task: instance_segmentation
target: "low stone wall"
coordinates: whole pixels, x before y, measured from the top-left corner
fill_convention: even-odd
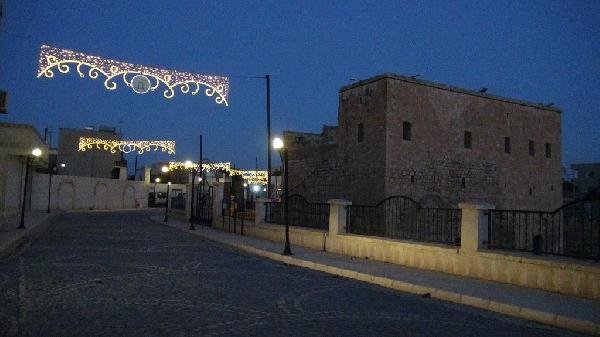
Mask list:
[[[529,254],[489,250],[467,254],[458,247],[361,236],[350,234],[329,235],[326,247],[327,251],[356,257],[365,258],[417,268],[437,271],[495,281],[582,297],[600,299],[600,266],[593,262],[578,261],[573,259],[556,257],[534,257]]]
[[[555,256],[540,256],[525,252],[494,250],[487,249],[487,213],[493,205],[468,203],[461,204],[461,246],[456,246],[355,235],[346,232],[346,207],[350,202],[343,200],[330,200],[329,231],[316,230],[299,227],[290,227],[290,244],[304,247],[411,267],[482,279],[594,299],[600,300],[600,263],[589,260],[584,260]],[[258,198],[256,204],[255,222],[245,222],[244,231],[245,235],[284,243],[285,227],[278,225],[264,224],[265,199]],[[222,218],[214,217],[213,226],[222,229]],[[215,214],[220,214],[220,209],[215,207]],[[241,232],[238,225],[236,233]]]
[[[100,210],[117,209],[146,208],[148,204],[148,192],[153,185],[140,181],[134,181],[87,177],[60,175],[53,175],[50,190],[50,210],[57,210]],[[48,206],[49,175],[34,173],[32,182],[31,205],[31,210],[46,210]]]
[[[290,226],[290,240],[291,244],[317,250],[324,250],[327,237],[327,231],[307,228]],[[254,222],[244,220],[244,235],[263,239],[275,242],[279,242],[283,243],[285,238],[285,227],[281,225],[265,224],[254,225]],[[213,227],[225,231],[229,231],[233,232],[233,224],[229,227],[226,219],[224,227],[222,219],[221,217],[213,219]],[[241,223],[237,222],[235,231],[237,234],[241,234]]]

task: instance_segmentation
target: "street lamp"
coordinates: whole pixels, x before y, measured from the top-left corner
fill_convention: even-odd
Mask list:
[[[283,255],[292,255],[289,239],[288,203],[288,153],[284,143],[282,139],[276,136],[273,140],[273,148],[279,151],[280,155],[282,158],[284,166],[284,215],[285,237],[285,244],[284,248]]]
[[[171,183],[170,180],[167,184],[167,192],[166,199],[165,210],[164,221],[165,223],[168,222],[168,214],[169,196]]]
[[[194,217],[194,191],[195,175],[195,171],[193,163],[189,160],[188,160],[184,162],[184,166],[185,168],[190,170],[191,172],[191,190],[189,194],[190,194],[190,211],[189,224],[190,222],[189,230],[195,230],[194,221],[193,223]]]
[[[26,161],[24,189],[23,190],[23,196],[21,214],[20,225],[16,228],[21,229],[25,229],[24,221],[25,211],[27,196],[27,185],[29,178],[29,172],[31,164],[33,158],[38,158],[42,153],[41,149],[37,148],[34,148],[31,153],[31,155],[27,155]]]
[[[48,198],[47,213],[50,213],[50,206],[51,194],[51,190],[52,178],[53,174],[57,172],[57,167],[55,164],[49,171],[49,175],[48,194]]]
[[[153,207],[156,207],[156,202],[157,198],[156,189],[157,185],[160,181],[160,178],[158,177],[155,178],[154,193],[154,200]]]

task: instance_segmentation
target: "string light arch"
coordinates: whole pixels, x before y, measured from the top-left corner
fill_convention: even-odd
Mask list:
[[[267,171],[253,170],[241,170],[232,168],[230,162],[225,162],[221,163],[203,163],[202,166],[203,170],[209,172],[223,171],[232,176],[241,176],[243,180],[250,184],[267,185],[268,179],[268,175]],[[168,170],[187,169],[192,168],[198,171],[200,167],[199,163],[192,163],[190,167],[189,163],[186,167],[185,162],[169,162],[168,166]]]
[[[121,78],[127,87],[131,87],[136,93],[144,93],[157,90],[163,84],[166,88],[163,92],[163,96],[168,99],[173,98],[177,90],[184,94],[197,95],[202,89],[207,97],[214,97],[215,103],[228,105],[229,78],[224,76],[206,75],[162,69],[112,60],[46,45],[42,45],[40,50],[39,65],[37,77],[53,78],[56,70],[60,73],[65,74],[70,72],[72,66],[74,66],[80,78],[88,77],[94,79],[104,76],[104,85],[107,90],[113,90],[117,89],[116,79]],[[134,87],[134,77],[136,82]]]
[[[175,154],[175,141],[167,141],[163,140],[159,141],[142,141],[120,140],[105,139],[85,137],[80,137],[79,139],[78,150],[83,152],[94,148],[109,151],[112,153],[116,153],[118,151],[125,153],[136,152],[139,154],[143,154],[145,152],[160,150],[169,154]]]

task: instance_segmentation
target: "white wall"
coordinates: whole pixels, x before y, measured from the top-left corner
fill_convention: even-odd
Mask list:
[[[147,208],[148,191],[154,186],[141,181],[135,181],[63,175],[53,175],[52,180],[50,206],[51,210],[87,209],[85,210],[103,209]],[[49,175],[35,173],[33,177],[32,210],[46,210],[48,203],[48,191]]]
[[[25,170],[25,157],[10,155],[0,155],[0,212],[4,218],[4,216],[11,216],[17,214],[21,207],[21,200],[23,192],[23,186]]]

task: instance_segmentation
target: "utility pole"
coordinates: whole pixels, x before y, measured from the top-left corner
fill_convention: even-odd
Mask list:
[[[267,121],[267,137],[268,153],[267,186],[267,198],[271,198],[271,154],[272,150],[271,145],[271,128],[270,105],[270,75],[265,75],[266,83],[266,99]]]
[[[202,134],[200,134],[199,137],[199,157],[200,155],[199,162],[200,176],[202,180],[201,182],[202,184],[200,190],[201,193],[203,193],[204,189],[204,183],[203,164],[203,141]]]

